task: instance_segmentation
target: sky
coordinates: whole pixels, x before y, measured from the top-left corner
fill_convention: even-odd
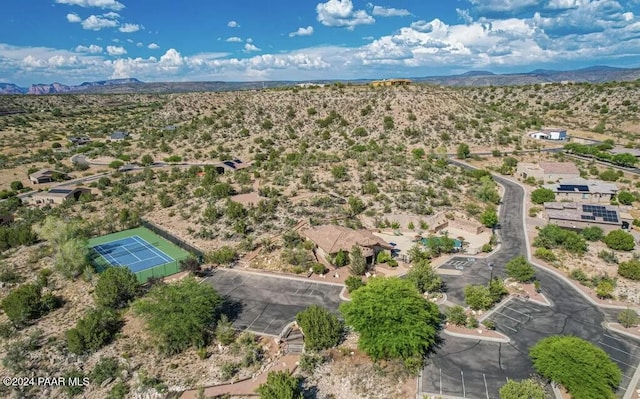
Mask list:
[[[145,81],[234,81],[343,79],[409,77],[448,75],[480,70],[502,73],[528,72],[539,68],[565,70],[597,65],[640,67],[640,0],[327,0],[230,0],[22,0],[2,0],[2,22],[0,26],[0,81],[27,86],[34,83],[78,84],[82,82],[132,77]]]

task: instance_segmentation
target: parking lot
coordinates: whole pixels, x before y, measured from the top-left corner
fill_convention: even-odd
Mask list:
[[[287,324],[295,320],[296,314],[313,304],[322,306],[336,313],[340,302],[339,296],[342,286],[308,281],[300,279],[274,276],[228,269],[217,269],[204,282],[213,286],[219,294],[236,305],[237,315],[233,325],[238,329],[251,331],[257,334],[277,336]]]
[[[470,266],[476,262],[476,258],[468,257],[454,256],[446,262],[437,268],[439,269],[456,270],[462,272],[466,271],[468,266]]]

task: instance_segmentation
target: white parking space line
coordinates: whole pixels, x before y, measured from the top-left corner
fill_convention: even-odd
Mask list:
[[[466,390],[464,380],[464,374],[462,369],[461,372],[461,376],[463,392],[463,398],[466,398]]]
[[[599,344],[603,345],[612,349],[626,354],[630,356],[635,358],[640,359],[640,357],[633,354],[627,351],[625,351],[607,344],[602,341],[598,341]]]
[[[531,318],[531,315],[527,313],[525,313],[515,309],[508,306],[504,306],[504,308],[508,309],[515,312],[523,315],[527,317],[527,318]]]
[[[634,348],[639,349],[640,349],[640,346],[628,343],[628,341],[622,340],[613,336],[607,334],[603,334],[603,336],[607,337],[619,342],[622,342]]]
[[[486,397],[488,399],[490,399],[488,391],[488,388],[485,375],[483,372],[483,378],[485,387]]]
[[[509,316],[499,311],[494,312],[497,313],[507,318],[517,322],[518,324],[522,324],[523,323],[519,320]]]

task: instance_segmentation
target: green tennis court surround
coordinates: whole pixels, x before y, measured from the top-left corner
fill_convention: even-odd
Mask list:
[[[126,266],[133,272],[142,284],[152,277],[159,278],[168,276],[180,272],[179,263],[191,255],[145,227],[137,228],[97,237],[89,240],[88,247],[92,249],[91,258],[96,270],[100,272],[111,266]]]

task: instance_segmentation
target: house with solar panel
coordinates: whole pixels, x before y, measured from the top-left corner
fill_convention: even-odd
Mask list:
[[[596,180],[589,180],[581,178],[563,179],[556,183],[543,185],[547,189],[552,190],[555,194],[556,201],[567,202],[589,203],[602,204],[609,204],[619,190],[617,184]]]
[[[549,223],[555,224],[561,227],[574,230],[581,230],[588,227],[595,226],[600,227],[605,233],[622,228],[629,228],[630,217],[627,213],[623,212],[617,207],[605,205],[587,204],[568,202],[550,202],[544,204]]]
[[[82,195],[86,193],[90,195],[92,190],[82,187],[60,187],[58,188],[53,188],[47,191],[35,192],[26,198],[26,202],[36,205],[42,206],[49,205],[59,205],[68,200],[79,200]]]

